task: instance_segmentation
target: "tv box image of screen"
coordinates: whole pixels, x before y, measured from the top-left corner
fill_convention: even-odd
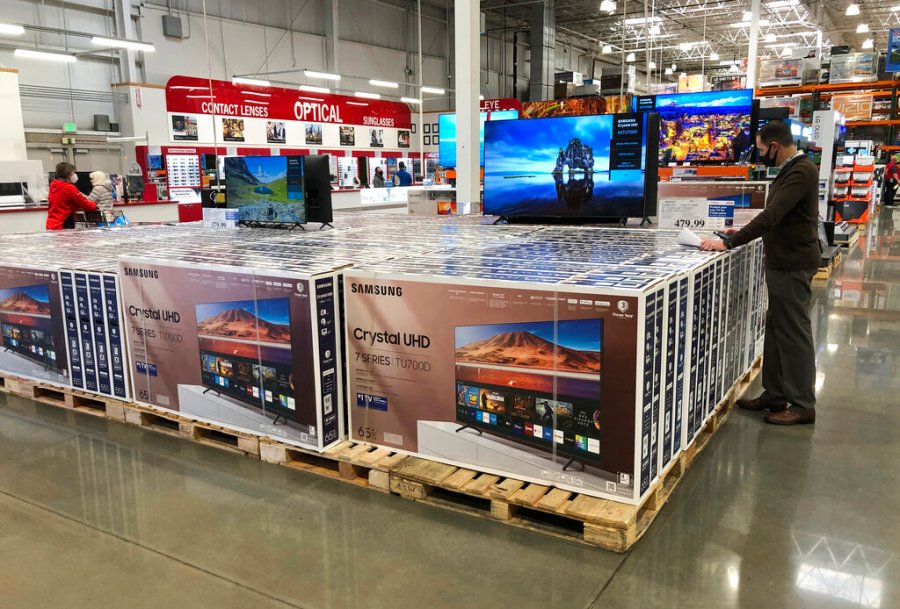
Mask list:
[[[58,273],[23,267],[0,266],[0,371],[7,373],[66,386],[70,385],[59,291]]]
[[[337,310],[336,273],[323,263],[316,272],[247,269],[237,265],[253,263],[246,259],[231,261],[235,266],[200,261],[191,253],[178,260],[164,260],[133,256],[120,258],[120,275],[136,401],[237,430],[264,435],[315,450],[324,450],[340,440],[343,433],[341,350]]]
[[[201,304],[196,305],[197,330],[200,347],[200,360],[203,384],[208,389],[235,399],[242,403],[275,415],[276,421],[282,419],[287,423],[296,411],[296,401],[293,388],[289,302],[287,298],[268,299]]]
[[[511,221],[535,218],[561,218],[567,220],[598,220],[654,215],[656,203],[658,124],[653,114],[602,115],[492,121],[485,123],[484,214],[504,217]]]
[[[469,427],[550,452],[554,450],[567,455],[574,461],[592,461],[600,455],[600,402],[602,319],[583,319],[455,327],[456,408],[457,421]]]

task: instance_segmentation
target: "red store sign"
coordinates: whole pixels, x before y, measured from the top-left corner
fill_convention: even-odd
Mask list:
[[[166,106],[169,113],[179,113],[276,120],[290,120],[390,128],[410,129],[411,115],[408,105],[398,102],[364,99],[343,95],[311,93],[288,88],[251,86],[224,81],[182,76],[171,77],[166,86]]]

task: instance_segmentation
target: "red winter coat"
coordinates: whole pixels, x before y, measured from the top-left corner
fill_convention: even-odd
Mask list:
[[[49,203],[46,230],[62,230],[67,219],[80,209],[86,211],[97,211],[97,205],[79,192],[73,183],[59,179],[54,179],[50,185],[48,197]]]

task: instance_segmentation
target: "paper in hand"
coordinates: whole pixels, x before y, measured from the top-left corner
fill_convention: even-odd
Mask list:
[[[685,227],[678,236],[676,242],[680,245],[695,247],[700,247],[702,239],[695,233]]]

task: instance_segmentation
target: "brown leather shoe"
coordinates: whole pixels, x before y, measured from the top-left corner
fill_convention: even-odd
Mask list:
[[[788,408],[787,402],[774,401],[761,397],[753,399],[739,399],[735,402],[739,408],[751,411],[757,411],[768,410],[773,413],[781,412]]]
[[[778,413],[773,412],[765,417],[765,421],[768,423],[787,426],[801,424],[811,424],[815,423],[816,413],[814,408],[810,409],[798,408],[789,408]]]

